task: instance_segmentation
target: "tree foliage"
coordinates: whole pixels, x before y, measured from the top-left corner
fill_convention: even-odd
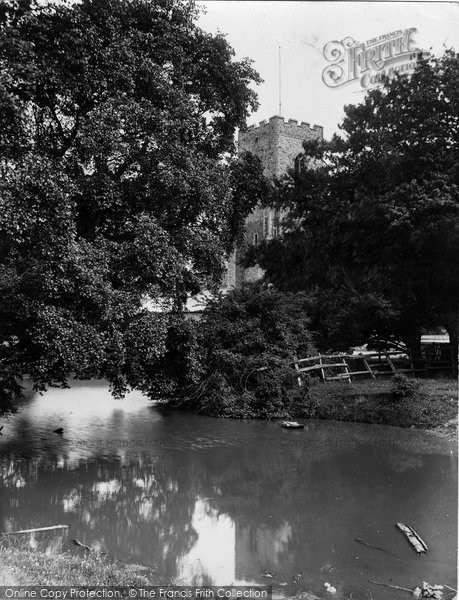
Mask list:
[[[307,299],[303,293],[284,294],[272,289],[257,285],[248,285],[242,289],[217,298],[209,303],[201,321],[196,324],[189,324],[190,332],[188,339],[194,340],[194,353],[188,351],[187,357],[195,356],[194,369],[188,371],[194,378],[184,382],[180,389],[174,391],[176,396],[172,404],[195,411],[216,416],[243,418],[257,417],[270,418],[297,416],[301,415],[301,397],[307,393],[307,384],[299,390],[293,360],[296,355],[312,352],[313,345],[306,309]]]
[[[234,157],[234,131],[258,104],[250,83],[261,81],[248,60],[237,62],[224,36],[207,34],[196,26],[197,10],[192,2],[176,0],[83,0],[79,2],[44,3],[34,0],[5,0],[0,5],[0,340],[2,389],[15,389],[15,381],[28,373],[41,390],[51,384],[64,384],[69,375],[108,377],[116,391],[122,392],[127,383],[146,386],[144,363],[165,353],[169,324],[163,313],[148,313],[142,307],[144,298],[180,311],[187,294],[217,287],[241,222],[260,197],[264,185],[259,162],[251,156]]]
[[[316,166],[279,183],[277,193],[279,205],[290,210],[284,237],[266,244],[257,257],[266,270],[268,279],[284,290],[306,290],[315,297],[312,326],[320,333],[318,342],[322,349],[341,349],[368,341],[372,338],[403,341],[413,350],[418,349],[421,328],[441,325],[447,328],[453,341],[457,340],[459,229],[459,69],[457,56],[450,50],[441,57],[421,61],[411,78],[401,75],[385,82],[383,88],[370,90],[362,103],[356,106],[346,106],[340,135],[327,142],[305,143],[305,153],[316,160]]]

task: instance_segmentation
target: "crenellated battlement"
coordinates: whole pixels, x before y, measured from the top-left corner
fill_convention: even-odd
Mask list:
[[[247,130],[239,132],[238,146],[240,151],[246,150],[261,158],[265,174],[269,176],[280,176],[293,166],[295,157],[303,151],[303,142],[323,139],[323,127],[318,125],[311,126],[308,122],[299,122],[294,119],[285,120],[283,116],[276,115],[267,120],[261,121],[258,126],[252,125]]]
[[[301,121],[299,124],[298,120],[292,119],[285,120],[284,117],[276,115],[270,118],[269,121],[265,120],[260,121],[258,125],[253,124],[247,127],[245,133],[256,131],[260,131],[270,126],[274,123],[281,128],[284,126],[295,126],[301,129],[311,131],[317,131],[317,133],[323,134],[323,127],[315,124],[311,127],[310,123]]]

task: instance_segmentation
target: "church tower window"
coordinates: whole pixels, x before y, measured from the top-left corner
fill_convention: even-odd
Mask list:
[[[294,167],[295,175],[298,176],[305,170],[306,166],[306,158],[304,154],[298,154],[295,159],[294,163]]]

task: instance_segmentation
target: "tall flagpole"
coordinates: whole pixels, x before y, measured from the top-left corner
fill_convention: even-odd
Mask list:
[[[279,64],[279,116],[283,115],[282,114],[281,92],[281,46],[279,46],[279,58],[278,56]]]

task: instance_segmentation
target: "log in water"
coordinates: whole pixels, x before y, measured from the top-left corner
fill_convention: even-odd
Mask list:
[[[427,552],[428,548],[426,544],[415,531],[411,527],[399,522],[395,524],[404,534],[412,546],[418,554],[422,554]]]

